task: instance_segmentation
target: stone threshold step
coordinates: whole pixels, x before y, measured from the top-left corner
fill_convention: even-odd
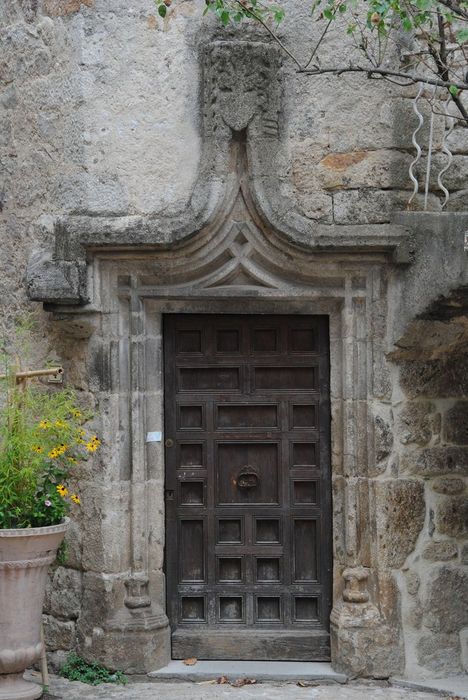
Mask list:
[[[214,679],[225,676],[231,680],[242,678],[250,678],[260,681],[288,681],[292,682],[303,681],[318,681],[323,684],[330,683],[337,683],[344,684],[348,680],[346,675],[335,672],[329,663],[321,662],[288,662],[266,661],[198,661],[194,666],[189,666],[180,660],[174,660],[164,667],[147,675],[152,679],[159,680],[201,681]]]
[[[442,678],[423,679],[405,678],[390,678],[390,682],[392,686],[406,688],[416,691],[429,691],[441,693],[448,696],[457,698],[468,699],[468,674],[461,674],[457,675],[449,675]]]

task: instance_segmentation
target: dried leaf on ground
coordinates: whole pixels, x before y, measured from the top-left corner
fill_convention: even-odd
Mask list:
[[[240,678],[231,683],[232,688],[233,687],[242,687],[246,685],[250,685],[255,684],[258,682],[254,679],[244,678]]]
[[[184,660],[183,663],[188,666],[194,666],[197,662],[198,661],[197,658],[188,658]]]
[[[222,676],[218,678],[217,681],[218,684],[227,684],[229,683],[229,679],[225,676]]]

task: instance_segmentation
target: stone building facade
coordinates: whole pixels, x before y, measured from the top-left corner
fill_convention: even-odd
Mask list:
[[[165,557],[177,538],[166,528],[165,441],[165,369],[172,359],[163,355],[165,317],[175,315],[327,317],[329,326],[330,456],[328,466],[332,490],[322,496],[331,506],[332,574],[330,623],[331,661],[336,670],[380,678],[402,673],[427,675],[468,671],[468,457],[467,268],[463,237],[468,227],[467,199],[468,137],[459,127],[449,136],[454,158],[446,181],[452,194],[445,212],[434,182],[427,211],[405,211],[411,188],[407,167],[412,159],[413,89],[358,79],[301,77],[257,29],[225,30],[201,17],[202,2],[186,0],[164,22],[148,0],[11,0],[0,8],[2,54],[0,58],[2,197],[2,325],[8,335],[18,312],[33,307],[39,320],[37,356],[63,363],[67,381],[93,409],[104,450],[74,474],[84,503],[69,533],[67,562],[51,574],[44,617],[47,645],[58,661],[69,649],[128,672],[153,671],[171,659],[171,628],[166,601]],[[307,51],[306,1],[288,0],[284,39]],[[435,117],[435,147],[441,147],[445,122]],[[332,36],[329,52],[345,51],[339,34]],[[163,435],[148,443],[148,432]]]

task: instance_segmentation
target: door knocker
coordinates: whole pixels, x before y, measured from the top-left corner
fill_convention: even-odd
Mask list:
[[[251,489],[257,487],[259,483],[260,478],[259,477],[258,471],[255,467],[247,466],[242,467],[237,477],[237,487],[244,489]]]

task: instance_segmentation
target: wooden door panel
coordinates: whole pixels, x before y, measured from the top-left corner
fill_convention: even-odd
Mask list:
[[[167,520],[166,565],[169,613],[172,629],[173,657],[324,660],[329,658],[328,620],[331,601],[331,571],[328,352],[327,321],[324,317],[178,315],[165,318],[165,416],[166,458]]]
[[[217,473],[217,490],[216,505],[265,503],[266,504],[279,504],[279,444],[272,441],[263,443],[251,442],[251,443],[236,441],[216,444],[215,468]]]

